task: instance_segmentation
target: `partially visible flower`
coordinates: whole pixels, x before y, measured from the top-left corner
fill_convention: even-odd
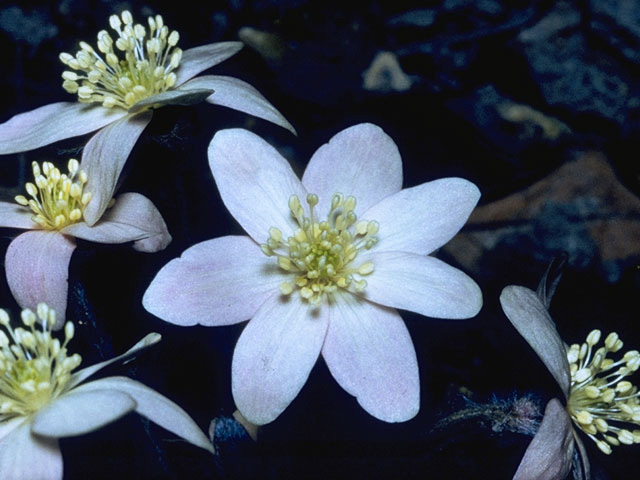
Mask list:
[[[97,49],[84,42],[80,42],[80,50],[73,56],[67,53],[60,54],[60,60],[71,69],[63,72],[63,86],[68,93],[77,94],[79,102],[59,102],[17,115],[0,125],[0,155],[31,150],[64,139],[85,134],[101,129],[89,142],[85,149],[91,151],[92,166],[83,161],[90,177],[99,178],[103,189],[108,186],[112,194],[119,175],[137,139],[151,119],[153,109],[166,105],[187,105],[202,101],[231,108],[269,121],[295,132],[290,123],[251,85],[232,77],[208,75],[193,78],[199,73],[229,58],[242,48],[241,42],[224,42],[205,45],[183,51],[177,47],[179,36],[176,31],[170,32],[160,15],[148,18],[148,28],[134,23],[130,11],[124,11],[120,17],[113,15],[108,20],[116,35],[115,41],[105,29],[98,33]],[[87,224],[94,225],[106,207],[103,198],[95,195],[84,213]],[[95,187],[90,181],[86,188],[93,193]]]
[[[203,432],[185,411],[175,403],[141,383],[123,376],[108,377],[84,383],[87,378],[111,363],[132,356],[140,350],[159,341],[161,337],[156,333],[149,334],[124,354],[72,373],[81,362],[79,354],[68,355],[67,345],[74,335],[74,325],[70,321],[65,324],[63,342],[52,336],[52,326],[58,322],[54,311],[41,302],[37,308],[37,314],[27,308],[21,312],[23,327],[12,328],[8,314],[0,308],[0,371],[0,472],[5,479],[56,480],[63,478],[63,461],[59,446],[58,438],[80,435],[96,430],[130,412],[135,411],[189,442],[213,453],[213,447]]]
[[[56,311],[59,319],[65,318],[68,286],[68,266],[75,247],[74,237],[104,243],[122,243],[133,241],[134,249],[145,252],[155,252],[165,248],[172,239],[161,215],[150,200],[138,193],[125,193],[113,200],[109,198],[112,205],[95,225],[91,226],[86,223],[84,214],[92,195],[84,190],[90,179],[75,158],[68,161],[68,174],[63,173],[51,163],[45,161],[41,166],[36,162],[32,163],[34,183],[28,182],[25,187],[29,198],[22,195],[16,197],[16,203],[0,202],[0,226],[27,229],[10,243],[5,258],[5,268],[9,287],[21,307],[34,309],[39,301],[44,301]],[[63,327],[59,321],[53,329]]]
[[[360,123],[339,133],[313,154],[301,182],[283,157],[260,137],[241,129],[219,131],[209,146],[209,163],[224,204],[250,236],[228,236],[198,243],[161,269],[142,298],[145,309],[165,320],[180,325],[227,325],[250,319],[235,348],[232,367],[232,391],[238,409],[251,424],[262,425],[275,419],[297,395],[321,353],[335,380],[372,415],[387,422],[407,421],[419,411],[419,381],[417,360],[409,332],[395,307],[434,317],[457,319],[475,316],[483,304],[480,289],[466,274],[429,255],[445,243],[460,230],[480,197],[476,185],[459,178],[445,178],[402,190],[402,164],[396,144],[377,126]]]
[[[603,347],[595,348],[601,340],[601,330],[592,330],[584,343],[567,346],[561,339],[543,301],[537,294],[528,288],[513,285],[505,288],[500,297],[501,306],[509,320],[535,351],[558,383],[565,397],[566,407],[562,406],[559,400],[553,399],[548,403],[542,423],[527,451],[513,480],[545,479],[556,480],[565,479],[570,470],[575,446],[577,446],[581,461],[578,465],[577,478],[590,478],[589,462],[583,445],[571,422],[593,440],[602,452],[610,454],[614,445],[640,443],[640,394],[638,388],[625,378],[640,368],[640,353],[636,350],[629,351],[615,359],[610,355],[619,351],[624,345],[615,332],[611,333],[605,338]]]

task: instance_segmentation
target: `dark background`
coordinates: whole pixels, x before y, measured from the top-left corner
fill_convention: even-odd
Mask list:
[[[107,374],[127,374],[158,390],[185,408],[205,431],[213,417],[218,417],[216,458],[132,414],[93,434],[61,440],[66,478],[319,478],[415,479],[434,478],[511,478],[531,437],[510,428],[528,401],[540,408],[560,391],[540,361],[502,314],[497,298],[504,285],[517,284],[535,288],[550,259],[564,251],[570,260],[550,310],[566,343],[582,342],[592,328],[618,332],[629,349],[640,348],[637,302],[640,285],[640,167],[640,10],[636,1],[612,0],[549,1],[515,0],[374,1],[370,2],[228,0],[212,2],[112,2],[93,0],[65,0],[61,2],[0,2],[1,120],[48,103],[74,100],[61,87],[59,52],[75,53],[80,39],[95,45],[97,31],[108,28],[108,16],[128,8],[140,24],[151,14],[161,13],[168,27],[180,31],[180,48],[241,38],[247,47],[212,71],[248,80],[296,126],[297,137],[278,127],[231,110],[206,104],[159,109],[134,149],[125,169],[120,192],[133,191],[149,196],[163,214],[174,240],[166,250],[152,255],[135,252],[130,245],[110,246],[79,241],[70,266],[69,319],[76,321],[77,338],[72,343],[86,366],[124,351],[151,330],[162,333],[163,341],[126,365],[109,367]],[[230,389],[230,356],[244,324],[216,328],[171,326],[149,314],[141,307],[141,298],[156,271],[191,245],[218,236],[243,233],[221,203],[208,166],[206,148],[216,130],[234,127],[249,128],[277,147],[300,174],[313,152],[339,130],[361,122],[378,123],[396,142],[404,160],[405,188],[445,176],[462,176],[477,184],[483,194],[480,205],[462,232],[436,255],[473,276],[484,292],[484,308],[475,319],[448,322],[403,312],[417,351],[421,374],[422,411],[404,424],[385,424],[368,415],[335,382],[320,359],[301,393],[277,420],[263,428],[255,445],[229,417],[235,411]],[[28,153],[4,156],[0,164],[0,192],[6,201],[22,191],[33,160],[51,160],[63,166],[69,157],[78,157],[88,137],[77,137]],[[639,446],[619,447],[607,458],[584,436],[596,479],[617,479],[638,468]],[[0,291],[2,306],[19,312],[2,277]],[[0,246],[3,252],[17,231],[2,228]],[[456,421],[437,422],[458,410],[463,412]],[[373,59],[384,51],[388,62],[379,67]]]

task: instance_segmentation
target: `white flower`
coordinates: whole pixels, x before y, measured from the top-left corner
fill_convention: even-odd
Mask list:
[[[159,341],[161,336],[156,333],[149,334],[124,354],[114,358],[71,373],[82,361],[78,354],[68,355],[67,346],[74,334],[74,325],[67,321],[64,330],[65,338],[63,343],[52,336],[52,327],[56,322],[55,312],[42,302],[37,309],[37,316],[29,309],[22,310],[23,327],[11,328],[8,314],[0,309],[0,343],[0,470],[3,479],[40,480],[57,480],[63,478],[63,464],[58,438],[80,435],[96,430],[130,412],[135,411],[193,444],[213,453],[213,447],[203,432],[184,410],[170,400],[139,382],[121,376],[111,377],[85,382],[87,378],[111,363],[131,356],[140,350]]]
[[[483,304],[480,289],[469,277],[428,254],[446,243],[463,225],[478,200],[479,190],[470,182],[457,178],[441,179],[402,191],[402,163],[396,145],[379,127],[363,123],[340,132],[312,156],[301,182],[278,152],[258,136],[241,129],[218,131],[209,147],[210,166],[225,205],[250,236],[228,236],[198,243],[161,269],[142,299],[146,309],[165,320],[180,325],[227,325],[251,319],[239,339],[234,352],[232,368],[232,392],[239,411],[253,424],[265,424],[275,419],[297,395],[321,353],[336,381],[374,417],[391,422],[406,421],[419,411],[419,380],[416,356],[408,330],[395,307],[439,318],[466,318],[474,316]]]

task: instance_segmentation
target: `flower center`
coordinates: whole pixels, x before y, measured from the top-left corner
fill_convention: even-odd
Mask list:
[[[176,75],[173,71],[177,68],[182,57],[182,49],[175,48],[180,36],[175,30],[170,33],[161,16],[148,17],[149,32],[140,24],[134,24],[131,12],[124,10],[120,17],[113,15],[109,18],[111,28],[119,35],[115,42],[106,30],[99,31],[97,46],[102,55],[85,42],[80,42],[80,48],[75,57],[67,53],[61,53],[59,59],[66,65],[79,73],[68,71],[63,72],[63,88],[69,93],[78,95],[78,100],[83,103],[92,103],[97,102],[108,108],[116,106],[128,109],[139,101],[172,88],[176,82]],[[113,51],[114,42],[117,50],[123,52],[124,60]]]
[[[618,352],[624,345],[615,332],[610,333],[606,338],[603,346],[594,351],[593,347],[599,342],[601,335],[600,330],[593,330],[582,345],[574,344],[569,348],[567,353],[571,374],[571,391],[567,406],[574,423],[590,437],[605,454],[611,453],[611,446],[625,444],[640,443],[640,429],[631,430],[627,427],[640,427],[640,404],[638,388],[628,381],[624,379],[640,368],[640,353],[636,350],[629,351],[617,360],[607,358],[607,354]]]
[[[22,195],[15,196],[16,202],[23,206],[29,206],[34,213],[32,220],[38,224],[44,229],[51,230],[59,230],[80,220],[84,209],[91,199],[91,193],[83,193],[83,188],[87,181],[87,176],[85,172],[79,169],[79,164],[77,160],[71,158],[68,163],[68,174],[62,174],[51,162],[43,162],[42,170],[36,161],[32,163],[35,184],[27,182],[25,186],[31,200]]]
[[[374,221],[358,221],[355,213],[356,199],[352,196],[345,197],[337,192],[332,196],[331,207],[326,221],[318,221],[315,216],[314,208],[318,202],[317,194],[309,194],[306,199],[309,209],[309,217],[305,216],[305,212],[297,195],[292,195],[289,200],[290,213],[299,226],[292,235],[285,240],[281,231],[274,227],[270,228],[268,241],[260,247],[267,256],[276,256],[279,267],[291,275],[291,279],[284,282],[280,285],[281,294],[288,295],[298,288],[300,296],[315,305],[319,304],[325,294],[331,294],[339,288],[357,292],[365,290],[367,283],[363,277],[373,272],[375,266],[370,262],[353,265],[358,254],[362,249],[369,250],[378,242],[376,235],[380,226]]]
[[[64,329],[65,339],[63,344],[56,338],[52,338],[51,332],[55,321],[55,312],[43,303],[39,303],[36,314],[28,309],[23,310],[21,316],[25,328],[20,327],[12,329],[9,317],[5,310],[0,309],[0,324],[5,330],[0,329],[0,423],[17,416],[26,416],[37,411],[61,393],[70,378],[70,372],[81,363],[81,358],[77,353],[67,357],[66,346],[75,333],[73,323],[67,322]],[[37,317],[41,326],[41,331],[35,329]]]

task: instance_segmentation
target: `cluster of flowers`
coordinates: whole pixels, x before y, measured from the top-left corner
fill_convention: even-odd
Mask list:
[[[482,307],[482,294],[476,283],[465,274],[430,255],[461,229],[481,196],[475,185],[461,178],[445,178],[402,190],[402,163],[396,144],[378,126],[363,123],[343,130],[315,152],[300,180],[287,162],[273,147],[251,132],[236,128],[217,132],[208,147],[209,166],[223,202],[248,235],[217,238],[194,245],[161,269],[142,298],[144,307],[159,318],[178,325],[222,326],[249,320],[235,347],[232,364],[232,394],[240,413],[253,425],[272,422],[295,399],[320,355],[339,384],[371,415],[386,422],[408,421],[418,413],[420,402],[418,364],[411,337],[396,307],[432,317],[458,319],[474,317]],[[97,49],[82,41],[77,55],[61,54],[60,59],[69,69],[62,74],[64,90],[78,96],[78,102],[60,102],[17,115],[0,125],[0,155],[23,151],[98,130],[84,147],[81,160],[69,159],[66,174],[50,163],[32,163],[34,181],[14,203],[0,202],[0,225],[28,230],[11,241],[4,261],[9,288],[22,308],[22,327],[12,328],[7,313],[0,313],[0,373],[0,472],[9,478],[62,478],[62,461],[56,438],[89,432],[134,410],[201,448],[214,451],[209,439],[182,409],[150,388],[125,377],[108,377],[83,384],[85,379],[107,365],[160,340],[152,333],[120,357],[71,373],[81,363],[78,355],[67,355],[67,346],[75,331],[71,322],[65,324],[69,262],[75,247],[73,237],[104,243],[132,243],[137,251],[158,252],[172,241],[163,218],[150,200],[134,192],[113,197],[123,165],[157,107],[205,101],[245,112],[296,132],[286,119],[255,89],[237,78],[198,74],[232,56],[242,47],[238,42],[215,43],[181,51],[178,32],[168,30],[160,16],[149,17],[147,27],[134,23],[129,11],[109,18],[116,40],[105,30],[98,33]],[[601,332],[593,331],[583,346],[564,346],[540,297],[525,287],[506,287],[501,299],[506,314],[551,370],[567,399],[566,409],[558,400],[550,401],[543,421],[516,474],[516,478],[564,478],[570,469],[575,443],[584,452],[571,420],[609,454],[611,444],[640,442],[640,431],[621,428],[620,423],[640,424],[638,389],[622,379],[639,368],[640,354],[633,350],[617,361],[606,358],[623,345],[614,334],[594,353]],[[53,337],[53,330],[64,329],[64,343]],[[583,470],[588,478],[588,463],[583,453]]]

